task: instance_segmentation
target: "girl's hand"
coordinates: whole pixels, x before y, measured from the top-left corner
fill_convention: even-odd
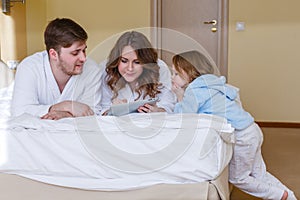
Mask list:
[[[175,94],[177,96],[177,100],[180,101],[182,101],[184,95],[185,89],[179,86],[175,83],[173,81],[172,86],[172,90]]]
[[[138,109],[138,112],[143,113],[158,112],[166,112],[164,108],[161,108],[159,107],[155,104],[151,105],[153,104],[146,104],[142,106],[141,105]]]

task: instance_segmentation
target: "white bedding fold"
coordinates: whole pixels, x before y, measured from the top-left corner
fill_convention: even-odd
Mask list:
[[[16,128],[37,129],[45,129],[50,131],[54,129],[57,130],[75,130],[94,131],[98,131],[99,127],[103,130],[118,130],[118,131],[122,128],[127,130],[134,131],[131,126],[134,125],[140,128],[151,128],[154,130],[162,127],[178,129],[193,127],[195,123],[198,124],[195,128],[212,128],[219,132],[232,133],[233,129],[230,124],[227,123],[226,119],[217,116],[202,114],[184,114],[148,113],[146,114],[135,113],[127,115],[121,117],[107,116],[103,117],[99,116],[82,117],[74,118],[66,118],[59,120],[55,121],[51,120],[42,120],[37,117],[33,116],[29,114],[24,114],[20,116],[13,118],[8,123],[10,129]],[[101,123],[112,125],[113,126],[102,126]],[[96,125],[93,120],[98,120],[98,126],[94,126]]]
[[[16,174],[47,183],[69,187],[98,190],[125,190],[138,188],[161,183],[171,183],[176,184],[200,182],[215,179],[223,170],[227,166],[232,154],[233,130],[225,119],[210,115],[153,113],[151,114],[132,114],[121,117],[103,117],[98,116],[62,119],[57,121],[43,120],[29,115],[25,115],[9,120],[6,128],[0,128],[0,164],[0,172]]]

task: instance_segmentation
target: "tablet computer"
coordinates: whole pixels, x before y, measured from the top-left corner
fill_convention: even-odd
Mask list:
[[[150,99],[146,99],[132,102],[121,104],[112,105],[108,111],[107,115],[114,116],[118,116],[125,115],[131,113],[138,112],[137,109],[141,106],[145,105],[146,104],[155,104],[158,100],[158,98],[148,98]]]

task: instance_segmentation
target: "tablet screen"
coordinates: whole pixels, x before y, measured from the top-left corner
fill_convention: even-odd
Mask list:
[[[149,99],[141,100],[127,103],[121,104],[112,105],[108,112],[108,115],[114,116],[118,116],[125,115],[130,113],[137,112],[137,109],[141,106],[145,105],[146,104],[155,104],[158,100],[158,98],[151,98]]]

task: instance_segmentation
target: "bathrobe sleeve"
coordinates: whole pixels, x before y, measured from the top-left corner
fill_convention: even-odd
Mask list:
[[[28,113],[37,116],[41,116],[47,113],[49,109],[52,104],[46,103],[45,99],[48,99],[48,103],[49,102],[54,100],[52,96],[48,86],[44,84],[45,82],[41,80],[46,78],[46,72],[45,74],[43,55],[41,54],[35,54],[35,55],[25,58],[18,66],[15,78],[13,95],[11,107],[11,112],[12,116],[16,116],[20,115],[24,113]],[[39,103],[42,101],[44,103]],[[40,96],[43,95],[43,97]]]

